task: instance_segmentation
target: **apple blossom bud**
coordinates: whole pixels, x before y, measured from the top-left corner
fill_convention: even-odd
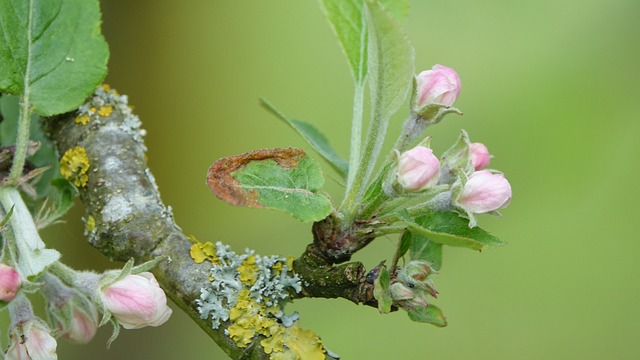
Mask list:
[[[487,148],[484,144],[476,142],[477,143],[471,143],[469,147],[470,152],[470,156],[472,164],[475,170],[479,170],[485,168],[490,162],[490,156],[489,152]]]
[[[12,267],[4,264],[0,264],[0,300],[7,302],[11,301],[16,295],[21,286],[21,282],[20,277],[16,270]]]
[[[166,322],[173,311],[167,305],[167,300],[164,292],[160,287],[153,274],[146,272],[135,275],[131,274],[116,282],[101,289],[100,294],[105,307],[125,329],[135,329],[147,326],[158,326]]]
[[[431,70],[423,71],[417,75],[416,82],[416,106],[418,109],[430,104],[435,103],[450,106],[455,102],[459,95],[461,88],[461,82],[459,77],[454,69],[440,65],[434,65]]]
[[[9,346],[5,354],[5,360],[53,360],[57,359],[56,349],[57,347],[57,342],[50,334],[46,326],[41,321],[35,320],[31,320],[19,324],[12,329],[9,336],[10,341]]]
[[[466,182],[457,201],[460,206],[471,213],[481,214],[506,207],[510,202],[512,195],[511,186],[503,174],[494,174],[487,170],[481,170],[473,173]]]
[[[399,160],[397,174],[397,181],[405,190],[417,192],[437,184],[440,173],[440,162],[431,149],[421,146],[417,146],[401,154]]]
[[[72,316],[63,334],[64,338],[72,342],[79,344],[87,344],[92,340],[96,333],[98,327],[97,314],[98,313],[88,312],[84,309],[76,307],[73,311]]]
[[[41,290],[47,302],[47,314],[50,321],[58,330],[60,335],[69,341],[80,344],[85,344],[91,341],[95,335],[98,327],[98,312],[94,303],[90,301],[87,297],[76,288],[67,286],[57,277],[46,272],[41,279],[44,280]]]

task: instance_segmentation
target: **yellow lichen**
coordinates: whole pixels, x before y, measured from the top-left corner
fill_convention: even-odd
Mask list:
[[[269,335],[260,341],[260,343],[264,350],[265,354],[270,354],[274,352],[282,352],[285,350],[284,345],[284,339],[282,335],[285,332],[286,328],[280,324],[278,324],[269,329]]]
[[[90,114],[94,114],[96,112],[96,108],[95,107],[91,107],[90,110]]]
[[[84,148],[77,146],[74,148],[68,149],[63,155],[60,161],[60,172],[64,178],[72,182],[76,186],[80,187],[85,186],[88,180],[87,172],[90,166],[88,157]]]
[[[105,83],[104,83],[101,85],[104,91],[108,93],[111,89],[110,85],[109,85]]]
[[[242,283],[248,286],[252,286],[256,282],[257,278],[258,267],[256,265],[256,257],[253,255],[247,257],[237,269],[240,275],[240,279]]]
[[[297,357],[296,354],[288,349],[285,349],[285,351],[279,352],[275,352],[271,353],[270,358],[270,360],[297,360],[301,359]]]
[[[93,216],[89,215],[86,221],[85,226],[88,232],[92,232],[95,228],[96,225],[95,220]]]
[[[259,342],[266,353],[270,355],[270,359],[300,359],[321,360],[325,358],[325,352],[322,342],[313,331],[301,329],[297,324],[287,327],[277,321],[271,314],[279,311],[278,307],[268,309],[264,303],[259,303],[251,297],[249,289],[244,289],[239,292],[236,306],[232,308],[228,318],[234,323],[227,328],[229,336],[240,347],[247,347],[257,334],[266,337]]]
[[[291,271],[293,268],[293,262],[295,258],[292,256],[288,256],[286,259],[286,263],[279,261],[275,263],[272,267],[272,269],[275,275],[279,275],[283,268],[285,264],[286,264],[288,269]]]
[[[106,117],[110,116],[113,110],[113,106],[103,106],[98,109],[98,115],[103,116],[101,117]]]
[[[227,330],[229,333],[229,337],[235,342],[238,347],[245,347],[252,342],[251,341],[255,334],[254,330],[250,328],[246,328],[241,325],[236,323],[228,327]]]
[[[188,238],[194,243],[190,249],[190,255],[194,261],[199,264],[207,260],[214,264],[219,264],[220,262],[216,255],[216,248],[214,244],[210,242],[200,243],[195,237],[191,236]]]
[[[283,263],[279,261],[278,261],[271,268],[275,275],[279,275],[283,268]]]
[[[274,317],[270,316],[274,308],[267,308],[263,303],[259,303],[251,297],[248,289],[242,289],[239,294],[236,306],[232,308],[228,318],[234,323],[227,330],[230,336],[239,347],[244,347],[248,345],[256,334],[264,335],[268,340],[273,334],[280,333],[279,327],[283,327]],[[269,345],[271,349],[278,348],[277,339],[274,339],[274,342]],[[275,311],[280,310],[275,307]]]
[[[284,351],[275,351],[270,355],[270,359],[280,360],[287,359],[321,360],[325,359],[325,351],[322,342],[316,334],[310,330],[302,330],[296,322],[295,324],[287,328],[282,337],[285,347]]]
[[[75,120],[75,121],[77,124],[86,125],[90,120],[90,116],[87,114],[82,114],[84,115],[77,116]]]

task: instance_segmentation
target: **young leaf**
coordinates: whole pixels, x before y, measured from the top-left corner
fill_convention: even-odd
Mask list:
[[[410,9],[410,5],[408,0],[378,0],[384,7],[387,12],[391,14],[395,17],[397,21],[401,21],[405,19],[408,14]]]
[[[404,223],[408,225],[408,229],[415,234],[423,235],[433,242],[444,245],[456,247],[464,247],[476,250],[504,245],[505,243],[486,231],[478,227],[468,228],[468,220],[462,218],[454,212],[434,212],[419,218],[418,223],[411,219],[406,211],[398,213],[398,215]]]
[[[326,18],[330,23],[335,33],[346,56],[356,83],[362,83],[366,77],[367,55],[367,27],[366,18],[364,14],[364,0],[321,0]],[[403,20],[407,16],[409,9],[409,0],[380,0],[379,2],[384,6],[385,10],[394,15],[397,20]]]
[[[429,323],[439,327],[446,327],[447,323],[446,319],[441,310],[437,307],[433,305],[429,305],[428,307],[422,308],[417,308],[413,310],[408,311],[409,318],[413,321],[418,322]]]
[[[240,155],[227,157],[217,161],[210,167],[207,178],[208,185],[217,197],[231,205],[275,209],[283,211],[302,221],[318,221],[323,219],[331,213],[332,207],[330,199],[324,195],[318,193],[324,183],[324,179],[319,165],[301,149],[263,149]]]
[[[5,224],[6,225],[13,213],[14,207],[16,206],[11,206],[10,210],[8,211],[0,223],[0,230],[4,228]]]
[[[411,88],[414,71],[414,49],[398,23],[376,2],[369,1],[367,7],[369,30],[368,63],[369,68],[371,97],[374,116],[380,116],[382,120],[386,120],[395,113],[406,99]]]
[[[414,236],[412,235],[410,231],[404,231],[400,239],[400,242],[398,248],[398,252],[397,250],[398,256],[396,257],[400,258],[405,255],[410,248],[413,249],[413,240]]]
[[[372,112],[372,117],[367,136],[364,150],[360,163],[363,168],[363,172],[356,181],[355,189],[360,189],[367,183],[374,168],[383,143],[390,118],[396,112],[406,99],[412,84],[412,80],[414,69],[414,50],[397,22],[376,2],[368,2],[367,9],[369,28],[368,62]]]
[[[283,121],[292,128],[299,133],[308,144],[329,162],[329,163],[339,174],[343,179],[346,178],[348,170],[348,164],[331,146],[327,138],[316,128],[312,125],[302,121],[294,119],[288,117],[278,110],[269,102],[265,99],[261,99],[261,105],[270,112]]]
[[[100,31],[100,17],[99,2],[95,0],[0,0],[0,54],[0,91],[25,96],[36,113],[47,116],[66,112],[80,105],[104,78],[108,56],[108,48],[105,40]]]
[[[426,237],[419,234],[414,234],[408,231],[404,234],[408,234],[412,240],[411,245],[410,258],[413,260],[425,260],[431,262],[431,266],[435,271],[440,270],[442,263],[442,249],[443,245],[431,241]]]
[[[389,290],[390,282],[390,275],[385,266],[383,266],[380,271],[379,275],[374,281],[374,297],[378,302],[378,308],[381,313],[385,314],[391,311],[392,300],[391,295]]]
[[[343,50],[346,56],[356,83],[363,83],[366,76],[367,34],[366,19],[364,15],[364,0],[321,0],[326,17],[330,23],[336,34]]]
[[[23,278],[29,278],[40,275],[45,269],[59,259],[60,253],[53,249],[47,249],[44,243],[41,239],[38,233],[31,214],[27,208],[20,194],[16,188],[10,187],[4,187],[0,189],[0,205],[7,214],[13,206],[12,216],[9,218],[10,232],[12,233],[9,237],[14,243],[10,247],[16,246],[18,256],[17,260],[16,269]]]

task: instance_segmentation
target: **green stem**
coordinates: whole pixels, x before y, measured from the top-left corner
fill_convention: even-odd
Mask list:
[[[47,270],[56,276],[60,279],[65,283],[72,286],[76,285],[77,273],[75,270],[65,265],[59,261],[55,261],[57,262],[52,263]]]
[[[22,96],[17,129],[17,134],[15,151],[9,177],[7,183],[10,185],[17,185],[21,177],[26,159],[26,157],[29,139],[30,119],[31,112],[29,108],[29,90],[25,88],[25,94]]]
[[[33,0],[30,0],[28,17],[27,22],[27,33],[28,55],[23,82],[24,93],[21,98],[20,105],[20,112],[18,122],[16,145],[13,161],[7,183],[10,185],[17,185],[21,177],[26,159],[27,150],[29,138],[29,131],[31,110],[30,101],[30,93],[31,81],[30,77],[31,63],[31,47],[33,43],[32,25],[33,23]]]

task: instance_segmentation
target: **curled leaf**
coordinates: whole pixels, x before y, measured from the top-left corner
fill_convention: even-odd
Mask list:
[[[214,163],[209,169],[207,180],[208,185],[218,198],[232,205],[239,206],[276,209],[286,212],[301,221],[318,221],[323,219],[331,213],[333,207],[328,197],[318,193],[324,183],[324,179],[319,165],[301,149],[277,149],[263,149],[239,155],[222,158]]]

